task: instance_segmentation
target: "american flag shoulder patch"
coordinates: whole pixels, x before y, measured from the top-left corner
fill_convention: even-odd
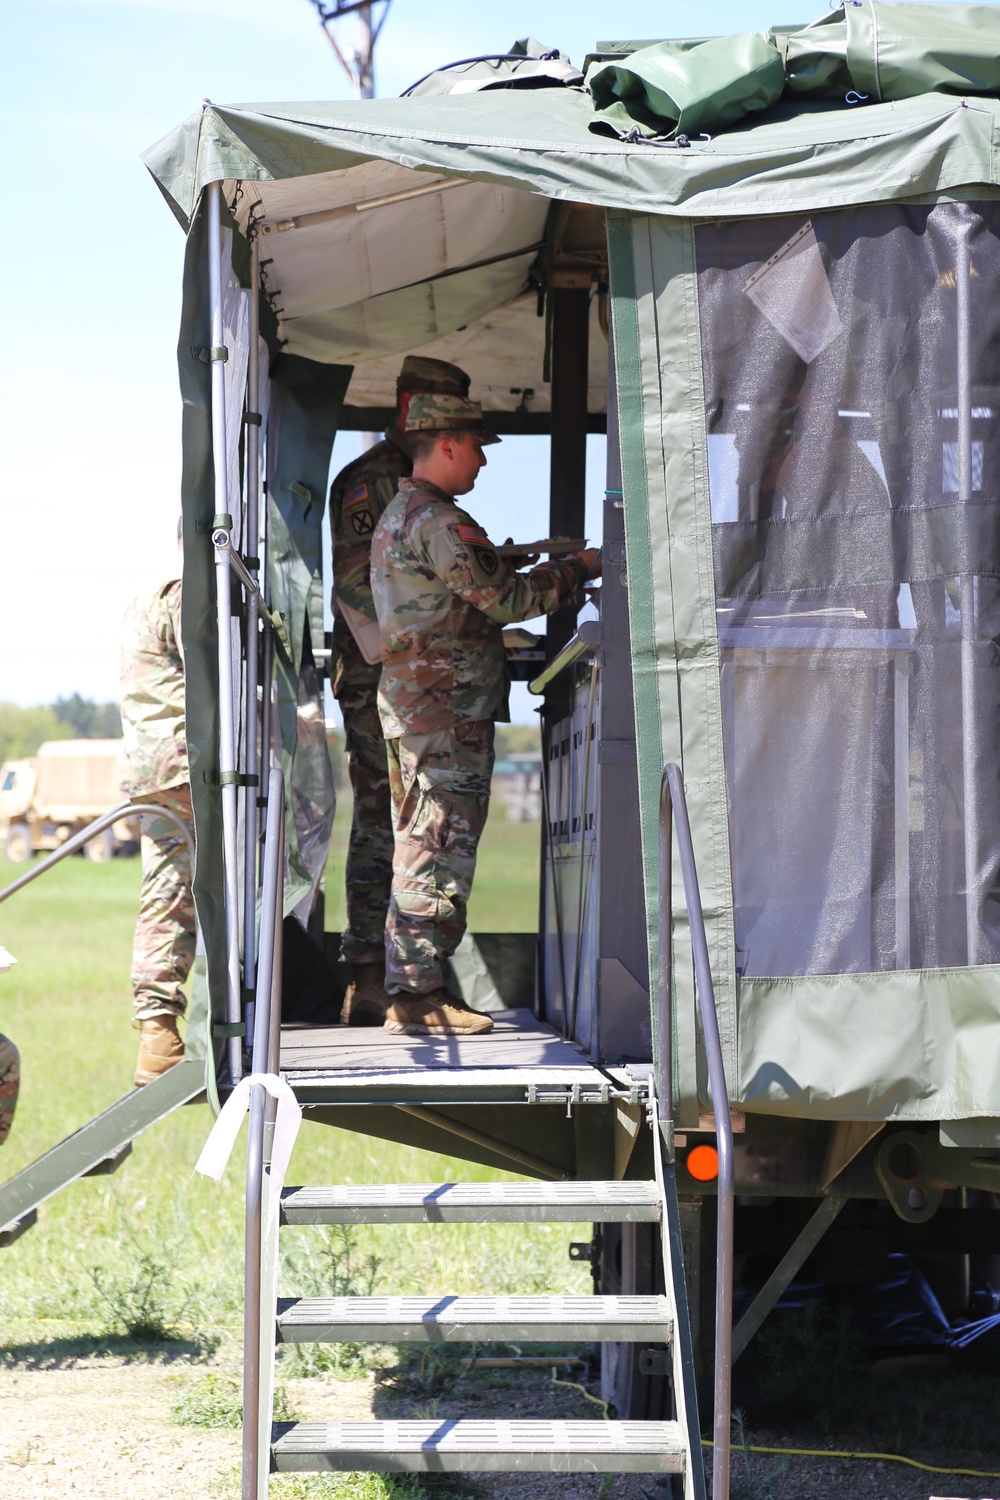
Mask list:
[[[489,545],[489,538],[480,526],[460,524],[458,528],[460,538],[465,542]]]
[[[363,503],[369,499],[369,489],[367,483],[361,483],[356,486],[345,494],[342,507],[346,510]]]

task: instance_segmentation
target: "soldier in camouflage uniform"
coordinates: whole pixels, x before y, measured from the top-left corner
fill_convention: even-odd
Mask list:
[[[185,730],[184,670],[180,631],[181,580],[174,576],[131,603],[124,620],[121,661],[124,756],[123,793],[131,800],[166,806],[178,813],[194,832]],[[196,929],[190,860],[185,840],[172,820],[144,816],[141,846],[143,878],[133,952],[132,977],[135,1017],[142,1036],[134,1079],[137,1085],[147,1084],[184,1058],[184,1047],[176,1026],[187,1005],[181,986],[190,972],[195,953]]]
[[[4,1143],[10,1131],[14,1115],[19,1088],[19,1055],[13,1043],[0,1032],[0,1146]]]
[[[342,712],[353,797],[353,815],[346,864],[347,926],[342,939],[342,953],[351,975],[341,1017],[347,1024],[380,1024],[390,999],[384,988],[384,936],[392,873],[393,836],[385,742],[378,715],[377,695],[381,664],[370,580],[371,538],[378,520],[396,493],[399,480],[411,472],[412,464],[403,429],[411,397],[418,393],[467,394],[470,378],[454,364],[419,356],[405,358],[397,383],[396,421],[384,439],[342,470],[333,483],[330,496],[333,566],[334,656],[333,691]]]
[[[388,748],[395,839],[392,890],[386,933],[386,987],[395,996],[386,1013],[386,1031],[441,1034],[489,1032],[491,1018],[464,1008],[444,989],[444,966],[463,936],[478,844],[487,816],[494,755],[494,721],[508,719],[508,678],[502,626],[556,611],[598,568],[599,554],[593,549],[518,574],[497,554],[484,530],[454,499],[470,491],[485,460],[482,446],[499,440],[484,428],[480,404],[448,395],[413,397],[406,425],[415,467],[377,525],[372,546],[372,587],[381,633],[383,666],[377,703]]]

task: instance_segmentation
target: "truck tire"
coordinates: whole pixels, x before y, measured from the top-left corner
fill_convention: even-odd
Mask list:
[[[106,862],[114,856],[116,842],[112,831],[109,827],[92,839],[84,847],[84,853],[89,860],[98,863]]]
[[[5,855],[9,861],[17,863],[25,862],[30,859],[33,852],[30,830],[27,824],[19,823],[11,826],[8,831],[5,842]]]

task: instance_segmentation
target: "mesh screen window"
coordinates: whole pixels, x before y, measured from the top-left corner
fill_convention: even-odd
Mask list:
[[[886,206],[698,227],[696,242],[735,908],[738,970],[753,977],[878,971],[1000,962],[1000,653],[1000,204]]]

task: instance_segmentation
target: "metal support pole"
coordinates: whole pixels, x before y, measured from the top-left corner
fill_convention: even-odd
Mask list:
[[[963,576],[960,581],[962,738],[963,756],[963,819],[967,963],[974,966],[979,960],[980,920],[976,760],[975,665],[976,613],[976,590],[974,576]],[[958,500],[960,506],[971,505],[973,490],[971,350],[971,235],[974,221],[969,207],[957,204],[956,267],[956,293]]]
[[[894,709],[894,812],[895,834],[895,946],[897,971],[909,969],[911,962],[910,901],[909,784],[909,651],[898,650],[893,653]]]
[[[259,595],[254,591],[247,599],[245,703],[246,768],[248,781],[244,794],[244,889],[243,982],[247,991],[254,990],[256,979],[256,929],[258,802],[260,767],[258,752],[259,713],[257,700],[259,633]],[[243,546],[249,557],[248,569],[259,580],[259,565],[253,561],[259,554],[260,393],[259,388],[259,237],[254,234],[251,245],[248,383],[248,415],[252,418],[246,428],[246,521]],[[253,1008],[249,1001],[246,1007],[247,1044],[252,1045]]]
[[[554,285],[549,294],[553,298],[549,535],[579,537],[585,525],[585,492],[588,390],[589,287]],[[546,633],[546,655],[551,661],[574,634],[575,612],[569,605],[549,615]],[[569,679],[554,684],[546,694],[545,721],[550,724],[568,713],[570,701]]]
[[[265,630],[263,637],[262,675],[261,692],[261,768],[260,777],[263,809],[266,809],[272,754],[273,672],[274,656],[274,636],[272,630]],[[272,601],[269,561],[270,537],[269,518],[265,499],[263,523],[262,568],[262,589],[265,608],[270,612]]]
[[[260,1436],[261,1360],[262,1203],[264,1162],[265,1090],[255,1085],[251,1095],[246,1178],[243,1421],[242,1432],[242,1500],[257,1500],[262,1473],[267,1473]],[[257,1021],[253,1049],[253,1072],[270,1072],[272,1000],[276,982],[280,984],[280,941],[284,856],[284,800],[282,771],[274,770],[269,774],[267,828],[263,876],[259,962],[257,972],[256,1011]],[[280,1008],[277,1023],[280,1029]]]
[[[671,1165],[675,1158],[674,1131],[672,1035],[673,1031],[672,958],[672,798],[669,780],[664,772],[661,782],[659,813],[658,864],[659,873],[656,1074],[657,1119],[663,1136],[665,1157]]]
[[[232,654],[230,565],[227,554],[229,532],[221,527],[214,530],[217,613],[219,697],[219,770],[222,798],[224,887],[227,964],[227,1021],[233,1026],[241,1021],[241,988],[237,844],[238,792],[236,783],[235,708]],[[215,506],[217,514],[229,514],[224,358],[219,353],[224,347],[223,294],[221,267],[221,183],[209,183],[207,197],[212,363],[212,428]],[[242,1050],[239,1036],[228,1038],[229,1071],[234,1084],[242,1077]]]
[[[374,77],[374,41],[371,9],[371,5],[361,5],[358,11],[358,45],[356,62],[358,96],[363,99],[373,99],[375,92]]]
[[[662,771],[660,803],[659,945],[658,997],[660,1002],[658,1072],[669,1080],[670,1053],[662,1048],[672,1029],[670,950],[672,907],[670,856],[671,821],[675,822],[685,900],[692,943],[697,998],[702,1026],[716,1126],[718,1157],[718,1204],[713,1449],[713,1500],[728,1500],[730,1475],[734,1194],[734,1160],[732,1124],[705,925],[682,775],[679,765],[668,763]]]

